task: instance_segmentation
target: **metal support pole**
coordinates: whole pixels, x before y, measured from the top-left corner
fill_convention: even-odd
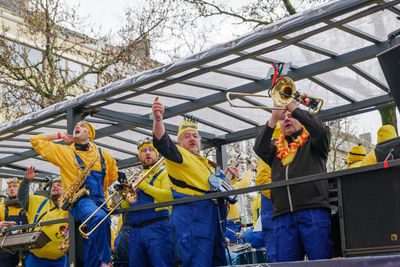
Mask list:
[[[78,230],[79,224],[70,214],[69,217],[69,265],[76,267],[83,267],[83,241],[80,235]],[[75,109],[71,109],[67,111],[67,131],[69,134],[73,134],[73,130],[77,122],[81,120],[80,109],[79,108]]]
[[[216,155],[217,163],[221,166],[223,170],[227,167],[227,159],[228,161],[227,154],[226,145],[222,145],[218,144],[217,146],[216,144]]]
[[[78,230],[79,224],[70,214],[68,218],[69,220],[69,266],[79,267],[83,267],[83,240],[81,235],[80,235]]]
[[[69,134],[73,134],[73,130],[75,126],[76,123],[82,119],[80,114],[81,110],[82,109],[78,108],[76,109],[71,109],[67,111],[67,131]]]

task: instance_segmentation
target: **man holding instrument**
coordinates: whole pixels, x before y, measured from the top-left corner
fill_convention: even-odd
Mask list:
[[[322,180],[313,182],[304,183],[271,189],[271,194],[273,205],[274,234],[277,262],[303,260],[305,253],[310,260],[332,258],[332,245],[330,237],[330,216],[328,180]],[[329,151],[330,137],[329,128],[315,116],[299,108],[297,101],[291,101],[284,110],[273,110],[270,118],[256,138],[254,150],[263,161],[271,167],[271,182],[283,181],[298,177],[319,173],[326,172],[326,163]],[[282,130],[277,140],[271,140],[276,125],[279,121]]]
[[[129,245],[130,249],[129,266],[135,266],[139,267],[154,266],[167,267],[173,265],[173,244],[171,231],[169,223],[169,211],[168,207],[163,207],[130,212],[130,238]],[[143,167],[143,172],[136,178],[140,178],[146,175],[143,181],[140,182],[136,191],[137,197],[137,201],[129,206],[132,207],[172,200],[172,195],[170,187],[170,183],[166,169],[162,166],[151,169],[158,160],[158,152],[153,145],[152,140],[150,137],[138,141],[138,155]]]
[[[64,211],[58,207],[57,201],[63,192],[60,178],[53,179],[50,192],[50,198],[42,196],[29,194],[29,187],[30,183],[37,175],[34,171],[36,167],[30,166],[25,173],[25,178],[22,182],[18,192],[18,199],[22,206],[27,212],[30,224],[38,224],[41,222],[50,221],[68,217],[68,212]],[[26,266],[33,267],[58,266],[63,267],[65,259],[64,253],[59,250],[59,247],[63,238],[62,233],[68,223],[61,223],[35,227],[33,231],[41,230],[52,240],[42,248],[31,250],[27,256],[25,262]]]
[[[177,145],[175,145],[165,131],[163,120],[164,107],[157,97],[154,101],[152,109],[154,121],[153,124],[153,142],[155,147],[165,158],[167,172],[172,183],[171,187],[173,198],[178,199],[201,195],[209,191],[210,188],[209,177],[216,174],[215,165],[204,157],[200,155],[200,148],[201,140],[197,128],[197,124],[191,121],[185,120],[179,125],[178,138]],[[223,224],[226,217],[226,205],[223,198],[217,201],[217,203],[212,200],[205,200],[172,206],[171,223],[176,235],[178,245],[182,259],[182,266],[185,267],[227,265],[224,250],[224,239],[225,225],[221,225],[219,223]],[[233,166],[226,169],[234,174],[236,170]]]
[[[85,121],[81,121],[76,124],[72,135],[62,132],[40,134],[29,138],[34,149],[44,158],[60,168],[61,175],[64,194],[69,191],[69,186],[74,184],[75,181],[85,180],[82,186],[80,184],[76,190],[83,186],[89,189],[89,195],[84,194],[74,203],[69,211],[74,218],[82,222],[86,220],[105,200],[107,193],[107,189],[118,177],[118,171],[115,160],[111,154],[107,151],[99,148],[92,142],[95,136],[95,130],[91,124]],[[98,226],[91,236],[86,240],[84,240],[83,253],[85,266],[111,266],[111,233],[110,229],[111,221],[109,217],[99,225],[98,224],[107,214],[108,209],[107,204],[87,222],[87,232],[91,231],[96,225]],[[73,143],[70,146],[52,142],[52,140],[62,139],[66,143]],[[83,174],[88,174],[85,178]]]

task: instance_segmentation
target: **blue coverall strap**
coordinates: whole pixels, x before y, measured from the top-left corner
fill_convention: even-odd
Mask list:
[[[104,161],[105,163],[101,150],[100,146],[98,149],[101,161],[102,170],[103,172],[106,168],[105,164]]]
[[[5,205],[5,221],[8,221],[9,214],[9,210],[8,205]]]
[[[45,204],[47,203],[48,199],[45,199],[41,204],[38,209],[34,219],[34,223],[33,221],[34,225],[37,221],[39,215]]]
[[[154,175],[149,183],[151,185],[153,185],[153,183],[156,179],[161,173],[165,168],[162,169]]]

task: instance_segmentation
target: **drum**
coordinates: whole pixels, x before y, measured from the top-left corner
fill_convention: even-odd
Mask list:
[[[236,253],[240,253],[245,251],[251,248],[251,245],[248,243],[244,243],[240,244],[236,244],[230,245],[229,246],[228,248],[230,252]]]
[[[229,257],[227,254],[226,256],[228,264],[234,265],[238,265],[239,264],[238,259],[239,255],[243,254],[244,253],[248,250],[251,249],[251,245],[248,243],[244,243],[240,244],[235,244],[229,245],[228,250],[229,248]],[[229,259],[230,257],[231,261],[230,263]]]
[[[244,251],[242,252],[237,255],[237,264],[250,264],[261,263],[265,263],[267,262],[266,249],[264,248],[251,248]]]

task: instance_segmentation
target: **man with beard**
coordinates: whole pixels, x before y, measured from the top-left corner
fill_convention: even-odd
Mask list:
[[[177,145],[175,145],[165,131],[163,120],[164,107],[157,97],[154,101],[152,109],[153,115],[153,141],[155,148],[166,158],[166,169],[172,183],[171,187],[173,198],[178,199],[201,195],[207,192],[210,188],[209,177],[216,174],[215,165],[200,154],[201,139],[195,122],[186,120],[180,123],[177,138],[178,138]],[[177,205],[172,207],[171,221],[172,227],[175,232],[183,267],[208,266],[214,266],[227,265],[224,250],[224,239],[226,212],[226,204],[222,198],[217,201],[205,200]],[[233,167],[228,167],[226,171],[230,171],[233,175],[238,171]]]
[[[167,206],[166,207],[149,209],[138,211],[130,212],[130,249],[129,266],[136,266],[140,267],[153,266],[167,267],[173,265],[173,244],[171,231],[169,223],[169,211]],[[140,183],[136,191],[137,195],[137,202],[130,205],[132,207],[172,200],[172,195],[170,187],[170,182],[166,169],[162,166],[155,170],[144,180]],[[146,138],[138,142],[138,155],[143,167],[143,172],[139,175],[143,175],[158,161],[158,152],[154,147],[151,138]]]
[[[310,260],[332,258],[332,243],[330,237],[331,220],[330,216],[328,180],[318,181],[271,189],[271,194],[273,205],[273,213],[274,233],[277,262],[304,260],[305,253]],[[326,163],[328,155],[330,142],[330,132],[328,127],[315,116],[299,108],[297,101],[293,101],[287,105],[285,110],[273,110],[270,118],[257,136],[254,147],[254,151],[267,164],[271,167],[271,178],[272,182],[288,180],[297,177],[326,172]],[[278,121],[282,130],[277,140],[271,140],[276,125]]]
[[[17,194],[20,183],[16,177],[7,181],[7,192],[8,196],[0,205],[0,230],[5,227],[11,226],[15,224],[19,225],[28,223],[26,212],[21,206],[17,198]],[[19,257],[18,253],[0,252],[0,262],[6,266],[16,266],[19,261]]]
[[[58,198],[62,195],[63,190],[60,178],[53,179],[49,198],[42,196],[29,194],[29,187],[30,183],[37,175],[34,171],[36,167],[30,166],[25,173],[25,178],[22,182],[18,192],[18,199],[22,206],[27,212],[30,224],[37,224],[41,222],[49,221],[68,217],[68,213],[59,208],[57,202]],[[59,266],[64,266],[64,262],[65,258],[63,253],[58,248],[61,243],[62,237],[61,231],[67,226],[67,223],[62,223],[36,227],[35,226],[34,231],[41,230],[52,240],[43,247],[39,249],[32,249],[25,259],[25,265],[30,267]]]
[[[84,222],[104,201],[107,194],[107,189],[118,177],[118,170],[116,166],[116,161],[110,153],[104,149],[99,148],[92,142],[95,137],[95,130],[91,124],[85,121],[81,121],[76,124],[72,135],[62,132],[40,134],[29,138],[34,149],[44,158],[60,168],[60,172],[62,181],[62,185],[65,191],[77,178],[81,178],[83,172],[87,166],[90,170],[83,184],[89,191],[89,195],[84,195],[76,202],[72,204],[69,214],[79,221]],[[98,226],[88,239],[84,239],[83,246],[83,256],[84,266],[111,266],[111,220],[109,216],[105,221]],[[108,211],[107,204],[87,222],[87,232],[91,231],[106,215]],[[73,143],[70,146],[52,142],[58,139],[62,139],[66,143]]]

